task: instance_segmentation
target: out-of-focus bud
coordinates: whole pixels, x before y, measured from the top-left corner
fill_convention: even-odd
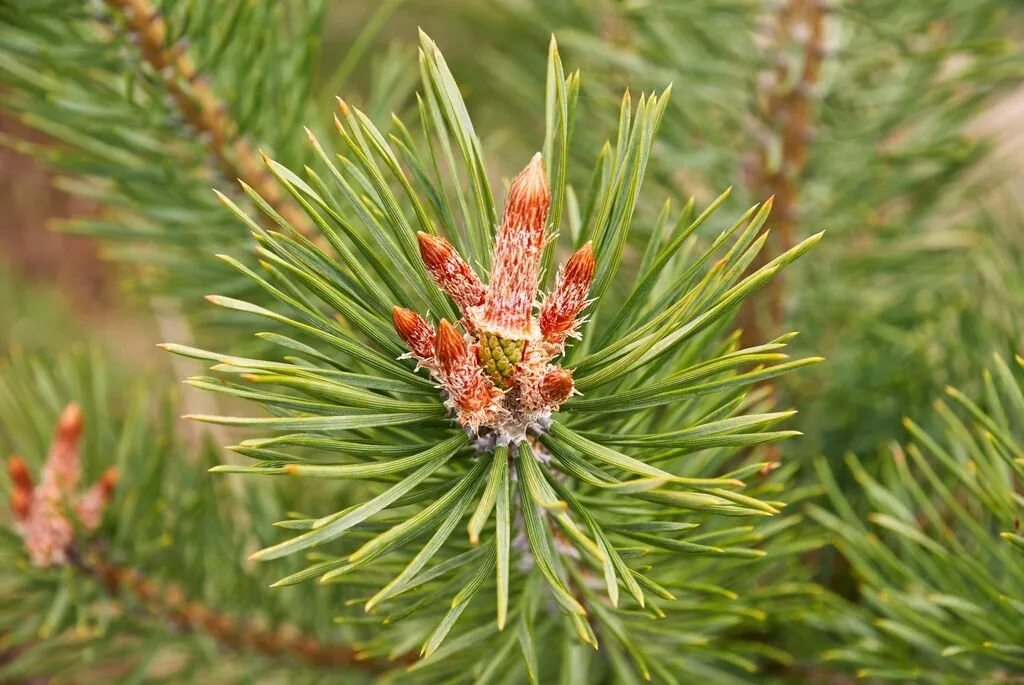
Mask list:
[[[31,492],[33,485],[30,473],[24,460],[19,455],[12,455],[8,458],[7,465],[7,469],[10,479],[17,489],[22,489]]]
[[[108,502],[112,496],[119,479],[119,473],[116,467],[108,467],[101,476],[97,484],[103,493]]]
[[[26,463],[20,456],[12,455],[7,460],[7,470],[13,486],[10,498],[10,506],[16,520],[20,522],[28,518],[32,507],[33,487],[32,479]]]
[[[57,433],[58,440],[71,441],[76,441],[80,437],[83,427],[83,419],[81,409],[77,403],[72,402],[68,404],[62,412],[58,420]]]
[[[95,485],[85,492],[79,500],[76,507],[76,513],[83,526],[88,530],[95,530],[101,522],[104,510],[112,498],[118,479],[118,470],[114,467],[110,467],[102,475]]]
[[[28,518],[31,510],[32,500],[31,491],[19,487],[12,490],[10,497],[10,507],[16,521],[22,522]]]
[[[66,406],[58,420],[54,441],[43,471],[43,480],[52,479],[62,493],[69,494],[76,489],[80,476],[79,446],[83,427],[83,419],[80,407],[75,403],[71,403]]]

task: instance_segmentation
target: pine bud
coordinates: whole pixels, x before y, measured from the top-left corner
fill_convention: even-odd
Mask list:
[[[556,367],[547,372],[540,380],[537,387],[538,392],[542,400],[548,405],[558,405],[570,397],[574,389],[574,385],[571,374],[564,369]]]
[[[483,373],[478,362],[477,355],[470,349],[461,333],[446,320],[442,319],[438,327],[434,350],[439,372],[438,378],[449,398],[449,406],[457,410],[460,422],[475,432],[483,422],[492,419],[494,410],[493,403],[500,393]]]
[[[76,512],[80,521],[87,530],[95,530],[102,521],[103,512],[112,498],[119,476],[116,467],[109,467],[101,476],[97,483],[84,493],[76,505]]]
[[[434,332],[431,326],[414,311],[395,306],[393,310],[393,325],[399,336],[416,357],[427,360],[433,356],[433,350]]]
[[[596,264],[592,244],[588,242],[571,256],[559,273],[555,286],[541,309],[540,320],[541,333],[546,341],[560,345],[574,331],[577,316],[587,303],[586,299],[595,270]]]
[[[79,445],[83,427],[82,413],[77,403],[70,403],[65,408],[58,420],[55,439],[43,471],[43,480],[52,479],[62,493],[72,493],[78,485],[80,475]]]
[[[480,323],[483,328],[511,339],[527,337],[531,329],[531,315],[538,288],[538,273],[543,247],[550,201],[550,194],[541,156],[539,152],[512,182],[495,245],[492,276],[487,291]]]
[[[81,409],[77,403],[72,402],[66,406],[58,420],[57,433],[57,439],[60,441],[77,441],[81,434],[83,426],[83,421]]]
[[[431,276],[441,289],[452,298],[464,313],[469,307],[481,304],[484,299],[484,287],[472,268],[466,263],[451,244],[444,238],[419,232],[418,237],[421,256]]]
[[[10,497],[10,507],[16,521],[25,521],[29,516],[31,510],[32,500],[31,491],[20,487],[18,487],[12,490]]]
[[[115,467],[110,467],[104,471],[97,483],[107,499],[109,500],[119,480],[119,470]]]
[[[543,242],[545,226],[550,205],[550,192],[541,153],[536,153],[528,164],[513,180],[510,187],[503,218],[503,226],[523,226],[529,230],[526,237],[531,245],[539,248]]]
[[[434,347],[434,353],[442,371],[450,373],[465,363],[468,351],[465,340],[460,332],[446,320],[442,319],[438,327]]]
[[[31,492],[33,485],[29,470],[25,462],[20,456],[13,455],[8,458],[7,466],[7,470],[11,480],[17,489],[23,490]]]

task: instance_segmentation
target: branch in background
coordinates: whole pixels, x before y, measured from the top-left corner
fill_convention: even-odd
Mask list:
[[[111,9],[123,15],[127,26],[135,36],[144,58],[159,76],[186,123],[204,138],[227,180],[239,179],[249,185],[279,213],[302,232],[307,233],[310,226],[305,215],[286,201],[276,182],[263,165],[249,140],[241,134],[236,123],[230,117],[226,106],[212,89],[208,79],[201,76],[187,53],[185,40],[173,46],[167,46],[167,27],[159,11],[146,0],[104,0]]]
[[[184,120],[205,141],[227,179],[242,181],[252,188],[295,228],[306,235],[311,227],[305,214],[286,201],[276,181],[267,170],[247,138],[242,135],[226,106],[212,89],[208,78],[201,76],[187,53],[187,40],[181,39],[173,46],[167,46],[167,26],[159,11],[146,0],[105,0],[112,11],[120,13],[135,38],[144,58],[161,80]],[[194,337],[190,325],[172,301],[158,299],[151,302],[163,338],[192,341]],[[184,399],[186,413],[206,413],[217,405],[199,398],[199,393],[186,392]],[[192,431],[192,444],[199,444],[199,431]],[[232,482],[235,489],[239,487],[237,480]]]
[[[249,650],[276,658],[290,658],[318,668],[355,667],[375,671],[383,670],[388,665],[363,658],[357,650],[346,644],[325,642],[296,630],[262,628],[215,611],[200,602],[188,600],[178,588],[163,586],[142,576],[139,572],[118,565],[105,558],[98,547],[93,547],[84,556],[71,555],[74,567],[99,581],[107,592],[115,597],[136,602],[149,614],[166,621],[179,630],[207,634],[219,644],[234,650]],[[415,660],[412,655],[398,657],[397,663],[411,663]]]
[[[762,197],[775,196],[772,216],[773,248],[762,251],[751,267],[753,271],[764,265],[772,253],[783,252],[793,246],[798,236],[799,202],[799,185],[807,164],[813,125],[813,99],[825,51],[825,22],[828,5],[822,0],[785,0],[775,12],[769,35],[765,36],[765,52],[775,56],[772,70],[763,74],[757,89],[757,107],[762,117],[755,123],[755,137],[759,142],[756,153],[747,161],[747,184],[755,195]],[[744,346],[753,345],[778,333],[784,321],[784,280],[778,277],[764,289],[763,293],[747,301],[740,313]]]
[[[181,590],[147,580],[138,572],[118,565],[105,557],[99,544],[91,544],[85,553],[80,552],[81,534],[96,530],[111,499],[118,477],[116,469],[108,469],[97,484],[86,490],[80,490],[82,438],[85,426],[80,408],[74,402],[65,408],[58,421],[50,451],[37,485],[24,461],[16,455],[8,458],[7,469],[12,485],[10,504],[17,534],[22,538],[32,568],[63,566],[74,568],[99,581],[111,596],[137,601],[148,614],[165,620],[178,629],[206,633],[219,643],[232,648],[253,650],[270,656],[292,658],[317,667],[356,667],[382,671],[387,665],[363,657],[355,648],[344,644],[320,642],[317,638],[294,631],[261,628],[219,613],[198,602],[187,600]],[[410,663],[416,659],[412,654],[397,657],[396,663]],[[17,656],[0,653],[0,660]]]

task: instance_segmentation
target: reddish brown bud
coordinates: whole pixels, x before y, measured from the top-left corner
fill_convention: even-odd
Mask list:
[[[33,485],[29,470],[24,460],[20,456],[12,455],[8,458],[7,467],[8,473],[12,482],[17,488],[31,492]]]
[[[445,238],[438,236],[434,236],[424,232],[418,231],[417,235],[421,256],[428,268],[433,269],[443,266],[453,255],[458,255],[453,246]]]
[[[76,505],[76,512],[80,521],[87,530],[94,530],[100,525],[105,508],[112,498],[118,479],[118,470],[112,466],[104,472],[97,483],[84,493]]]
[[[31,511],[32,501],[31,491],[21,487],[17,487],[11,491],[10,500],[10,506],[16,521],[23,521],[27,519]]]
[[[543,306],[540,315],[540,329],[545,340],[560,345],[574,330],[577,316],[587,303],[586,299],[595,270],[596,264],[592,244],[588,242],[571,256],[557,277],[555,286]]]
[[[500,394],[491,381],[485,377],[479,365],[475,351],[468,346],[462,334],[449,322],[442,319],[438,327],[434,349],[439,373],[438,378],[441,385],[448,394],[450,407],[458,411],[460,422],[474,431],[478,429],[482,421],[493,414],[492,403]]]
[[[493,259],[493,273],[487,290],[481,322],[485,329],[511,339],[524,337],[530,332],[532,308],[537,295],[539,266],[543,248],[550,201],[550,194],[541,156],[539,152],[511,184],[503,218],[496,240]]]
[[[119,480],[119,473],[117,467],[110,467],[102,474],[97,484],[107,501],[111,498],[115,488]]]
[[[199,602],[193,601],[187,606],[186,613],[190,622],[194,625],[206,627],[210,617],[210,612],[207,607]]]
[[[503,226],[521,225],[531,229],[527,236],[531,245],[539,248],[543,242],[545,226],[550,205],[550,192],[541,154],[537,153],[523,170],[515,177],[511,183],[503,217]]]
[[[558,405],[570,397],[574,389],[574,384],[570,372],[561,368],[554,368],[546,373],[540,380],[537,387],[538,393],[546,405]]]
[[[579,284],[583,284],[588,289],[594,274],[596,262],[591,241],[589,241],[573,254],[567,262],[563,271],[563,277],[568,282]]]
[[[81,409],[77,403],[72,402],[66,406],[58,420],[57,433],[58,439],[70,441],[78,439],[81,434],[83,426],[83,421]]]
[[[421,256],[431,276],[441,289],[452,298],[464,313],[469,307],[481,304],[484,299],[484,287],[472,268],[466,263],[451,244],[444,238],[419,232],[418,237]]]
[[[449,372],[463,364],[468,352],[466,344],[462,334],[451,324],[443,318],[438,327],[434,347],[435,356],[442,371]]]
[[[431,326],[414,311],[395,306],[393,310],[393,325],[399,336],[412,352],[416,356],[422,359],[430,359],[433,355],[434,332]]]
[[[58,420],[56,432],[49,456],[43,470],[43,480],[51,479],[62,493],[69,494],[76,489],[80,476],[79,445],[83,427],[82,412],[76,403],[71,403],[66,406]]]

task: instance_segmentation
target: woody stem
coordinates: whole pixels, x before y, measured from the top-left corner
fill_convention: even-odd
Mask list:
[[[810,137],[813,124],[813,91],[819,79],[824,50],[826,8],[820,0],[785,0],[777,10],[769,44],[780,51],[787,43],[802,37],[802,65],[798,78],[791,85],[785,62],[779,60],[760,93],[763,123],[772,129],[760,133],[763,140],[751,164],[750,188],[760,197],[775,196],[772,218],[773,234],[772,249],[762,250],[749,269],[753,272],[766,264],[772,253],[785,251],[795,244],[797,235],[800,183],[808,162]],[[782,278],[776,277],[766,287],[761,295],[748,299],[740,310],[740,320],[743,331],[743,346],[757,345],[778,332],[784,321],[785,284]],[[776,162],[772,144],[768,140],[777,138],[781,147],[780,159]]]
[[[325,642],[314,636],[298,632],[292,633],[258,627],[216,611],[197,601],[187,599],[180,592],[149,580],[136,570],[127,568],[109,560],[95,544],[83,553],[71,548],[69,556],[72,566],[84,574],[98,581],[104,590],[113,597],[134,604],[150,616],[166,622],[178,630],[207,634],[225,648],[257,652],[271,658],[283,658],[295,660],[317,668],[349,667],[378,672],[387,668],[388,664],[377,661],[362,659],[356,649],[344,643]],[[416,658],[412,654],[400,656],[395,663],[411,664]]]
[[[147,0],[105,0],[108,7],[122,15],[127,27],[137,39],[142,56],[157,74],[184,121],[205,139],[225,178],[230,181],[237,179],[246,183],[291,224],[306,235],[311,234],[311,228],[305,215],[286,201],[274,179],[262,164],[250,141],[242,135],[224,102],[217,96],[207,79],[202,78],[186,51],[184,40],[171,47],[166,44],[168,33],[166,24],[159,11]]]

